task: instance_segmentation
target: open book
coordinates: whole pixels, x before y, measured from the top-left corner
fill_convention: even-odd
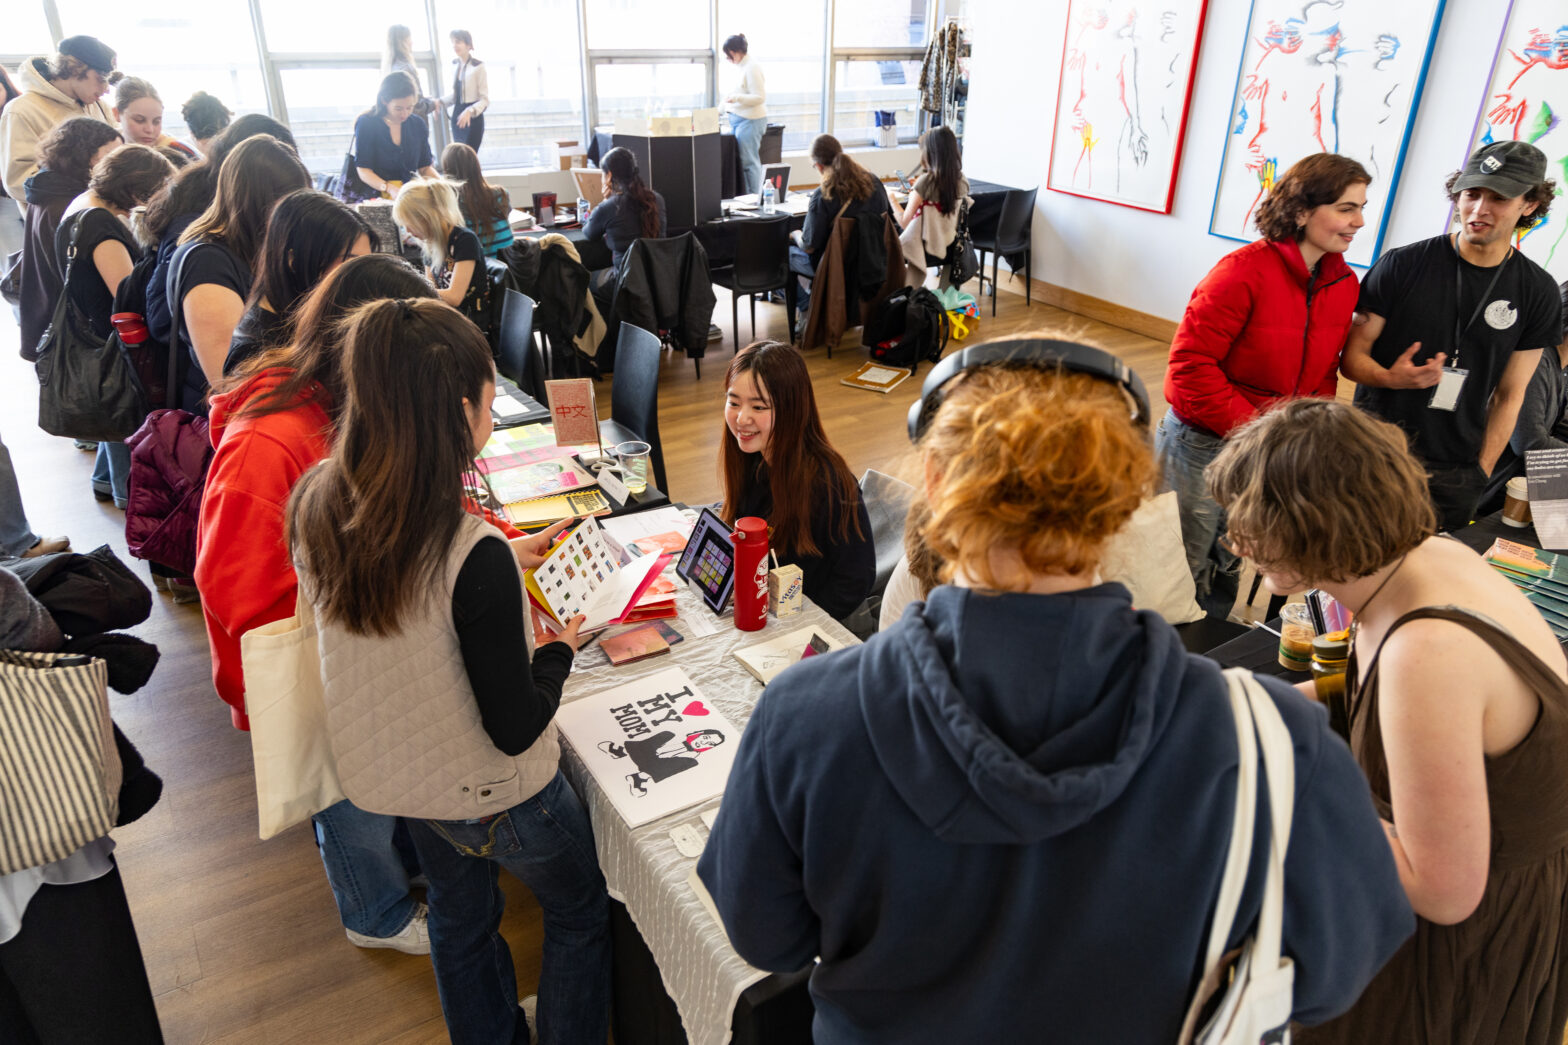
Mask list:
[[[608,544],[597,520],[590,517],[566,533],[540,565],[524,574],[529,595],[562,628],[578,613],[586,616],[581,633],[599,630],[623,620],[658,574],[667,558],[647,555],[622,566]]]

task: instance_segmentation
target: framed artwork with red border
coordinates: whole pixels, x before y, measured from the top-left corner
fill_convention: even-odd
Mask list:
[[[1136,0],[1068,0],[1068,22],[1059,82],[1048,189],[1166,215],[1171,212],[1208,0],[1166,0],[1162,4]]]

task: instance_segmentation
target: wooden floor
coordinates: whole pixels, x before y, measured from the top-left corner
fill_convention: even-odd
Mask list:
[[[210,663],[200,609],[157,596],[151,618],[135,632],[160,646],[164,657],[150,685],[140,694],[113,697],[113,715],[166,783],[162,801],[144,820],[115,832],[120,862],[167,1040],[172,1043],[434,1043],[446,1040],[433,978],[426,958],[355,948],[345,939],[307,826],[264,843],[257,839],[250,748],[210,686]],[[79,551],[107,543],[126,560],[122,513],[93,499],[88,486],[92,457],[36,429],[36,385],[29,367],[17,358],[17,327],[0,318],[0,433],[13,453],[33,528],[43,534],[68,533]],[[660,419],[672,495],[691,504],[716,500],[724,369],[733,351],[726,323],[726,342],[710,346],[700,381],[685,357],[666,357],[661,381]],[[866,357],[848,339],[831,360],[822,349],[807,355],[828,434],[857,474],[870,467],[895,472],[908,460],[904,416],[918,389],[912,381],[888,396],[839,385]],[[1030,308],[1004,287],[995,320],[986,313],[974,338],[987,339],[1029,331],[1067,332],[1117,353],[1142,375],[1158,408],[1167,345],[1037,304]],[[516,957],[521,993],[532,993],[538,974],[540,923],[537,909],[523,886],[505,877],[509,906],[504,927]],[[784,335],[782,306],[758,305],[758,336]],[[721,296],[716,315],[728,320],[728,301]]]

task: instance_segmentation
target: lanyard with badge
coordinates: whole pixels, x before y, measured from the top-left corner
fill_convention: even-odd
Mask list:
[[[1492,293],[1514,254],[1514,249],[1510,248],[1502,263],[1497,266],[1468,321],[1461,326],[1459,315],[1464,263],[1455,246],[1456,260],[1455,327],[1453,356],[1443,368],[1439,384],[1433,389],[1428,408],[1453,412],[1455,408],[1469,371],[1459,367],[1463,338],[1486,308]]]

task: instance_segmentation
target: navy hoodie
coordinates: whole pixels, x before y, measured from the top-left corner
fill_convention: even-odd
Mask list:
[[[803,661],[769,685],[744,731],[728,786],[699,870],[740,956],[762,969],[793,972],[821,956],[811,980],[817,1042],[1174,1042],[1196,983],[1230,835],[1238,754],[1226,683],[1214,662],[1185,653],[1175,632],[1154,613],[1134,611],[1125,587],[1108,584],[1066,595],[983,594],[943,586],[866,645]],[[1415,927],[1364,778],[1320,709],[1277,680],[1263,679],[1295,740],[1296,804],[1287,858],[1284,948],[1295,960],[1295,1018],[1313,1024],[1343,1012]],[[1264,847],[1259,844],[1233,938],[1237,943],[1254,927],[1262,894]],[[1267,806],[1259,812],[1259,838],[1267,838]]]

